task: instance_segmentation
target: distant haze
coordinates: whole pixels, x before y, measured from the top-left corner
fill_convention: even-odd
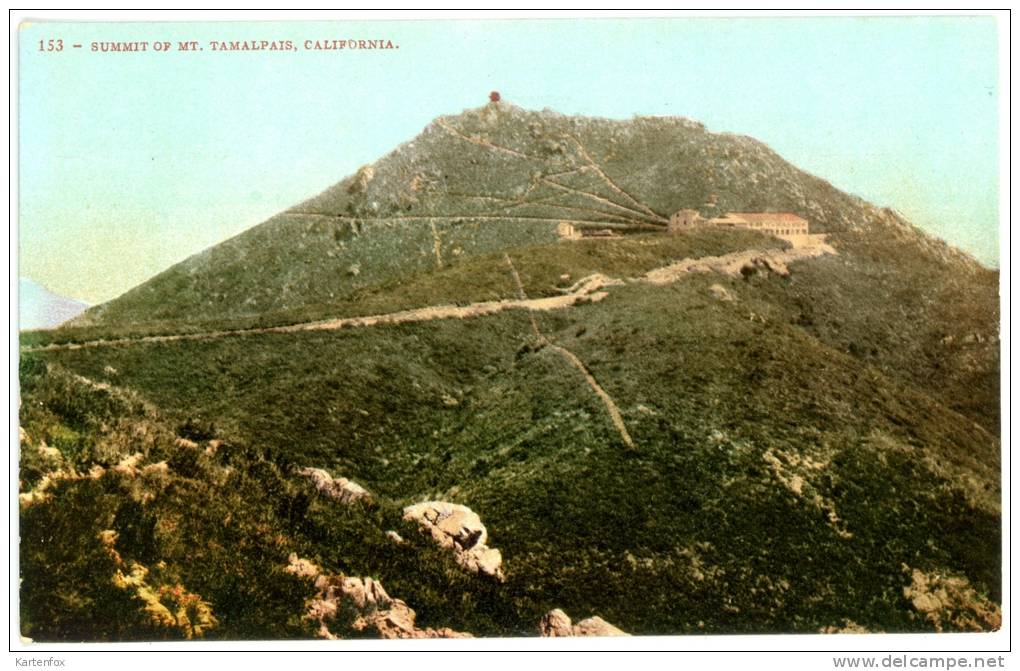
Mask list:
[[[901,18],[594,20],[199,24],[30,24],[19,31],[20,271],[60,293],[99,302],[113,298],[177,262],[315,194],[418,134],[434,117],[483,104],[492,89],[522,107],[615,118],[636,114],[689,116],[705,123],[711,131],[732,131],[764,141],[790,162],[878,205],[893,207],[919,226],[993,265],[998,265],[998,49],[995,19],[967,17]],[[203,53],[94,54],[88,50],[40,53],[38,40],[56,37],[86,45],[95,40],[195,40],[207,46]],[[400,49],[372,51],[304,51],[305,39],[385,38]],[[297,52],[212,53],[209,40],[293,40]]]
[[[19,317],[19,330],[29,330],[54,328],[84,312],[89,307],[87,303],[55,294],[31,279],[22,277],[19,281],[18,299]]]

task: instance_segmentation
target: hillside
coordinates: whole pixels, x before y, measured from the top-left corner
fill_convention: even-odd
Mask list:
[[[21,337],[21,633],[39,640],[394,636],[393,613],[404,614],[399,636],[532,636],[547,630],[553,608],[579,620],[596,616],[631,634],[989,631],[1001,626],[1001,508],[997,275],[897,218],[796,169],[750,138],[712,134],[687,119],[637,119],[627,122],[573,118],[498,104],[437,120],[414,140],[322,194],[90,311],[76,326]],[[716,193],[722,210],[791,209],[830,235],[831,248],[803,249],[752,231],[697,229],[667,236],[661,220],[679,206],[699,202]],[[485,527],[443,547],[403,511],[431,501],[468,506]],[[626,230],[619,238],[559,240],[555,226],[568,215],[575,225]]]
[[[171,268],[115,300],[92,308],[44,341],[79,339],[79,328],[108,337],[126,334],[199,332],[225,327],[263,326],[363,313],[365,297],[379,291],[416,293],[420,305],[437,302],[412,287],[429,271],[450,269],[474,257],[509,248],[555,241],[558,222],[568,220],[583,228],[619,227],[626,231],[661,230],[664,218],[680,207],[698,206],[714,193],[718,211],[790,210],[808,219],[814,232],[824,232],[843,254],[825,274],[797,284],[795,291],[800,324],[831,346],[935,393],[994,433],[998,431],[998,273],[982,267],[970,257],[919,231],[891,210],[874,207],[789,164],[763,144],[749,137],[708,132],[702,124],[679,118],[656,117],[619,121],[528,111],[503,102],[436,119],[414,139],[316,197]],[[467,279],[444,291],[429,283],[446,300],[478,300],[483,282]]]

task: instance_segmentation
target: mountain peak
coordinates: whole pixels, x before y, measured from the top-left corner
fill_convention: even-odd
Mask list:
[[[833,245],[865,254],[922,258],[963,273],[981,271],[972,259],[929,237],[899,218],[792,166],[764,144],[746,136],[708,132],[702,123],[682,117],[646,116],[625,120],[563,115],[552,110],[530,111],[501,98],[456,114],[437,117],[418,136],[330,188],[234,238],[190,258],[116,300],[90,312],[77,323],[206,319],[212,316],[248,317],[337,301],[382,282],[393,281],[506,247],[555,241],[561,222],[580,229],[611,229],[627,232],[662,230],[672,213],[716,199],[719,212],[790,212],[809,221],[812,232],[829,234]]]

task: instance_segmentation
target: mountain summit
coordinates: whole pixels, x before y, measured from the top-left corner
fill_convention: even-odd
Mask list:
[[[626,121],[564,116],[548,110],[533,112],[499,101],[457,115],[438,117],[415,138],[318,195],[229,240],[185,260],[115,300],[92,309],[74,324],[99,325],[163,322],[176,323],[256,316],[335,302],[376,284],[453,264],[472,256],[523,244],[552,242],[561,221],[580,228],[648,230],[664,227],[672,213],[711,201],[718,212],[790,211],[808,220],[814,232],[828,233],[839,247],[868,253],[905,254],[966,273],[981,272],[973,259],[922,233],[889,209],[880,209],[790,165],[762,143],[745,136],[709,133],[702,124],[683,118],[639,117]]]

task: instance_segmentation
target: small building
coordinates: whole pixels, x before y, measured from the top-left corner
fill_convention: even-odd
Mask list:
[[[750,228],[750,223],[743,216],[739,216],[733,213],[727,213],[720,217],[716,217],[706,221],[710,225],[733,228]]]
[[[703,216],[699,211],[692,209],[681,209],[674,213],[670,218],[667,228],[669,232],[674,233],[700,226],[717,226],[731,228],[743,228],[781,237],[796,236],[804,236],[809,234],[809,222],[798,215],[788,212],[730,212],[714,217]]]
[[[807,235],[809,231],[809,222],[795,214],[788,212],[739,213],[730,213],[726,216],[734,216],[747,222],[747,228],[778,236]]]
[[[581,238],[581,234],[578,230],[572,223],[565,221],[560,221],[557,226],[556,231],[557,235],[562,239],[575,240]]]
[[[706,223],[697,210],[691,209],[682,209],[671,215],[667,229],[670,233],[688,229]]]

